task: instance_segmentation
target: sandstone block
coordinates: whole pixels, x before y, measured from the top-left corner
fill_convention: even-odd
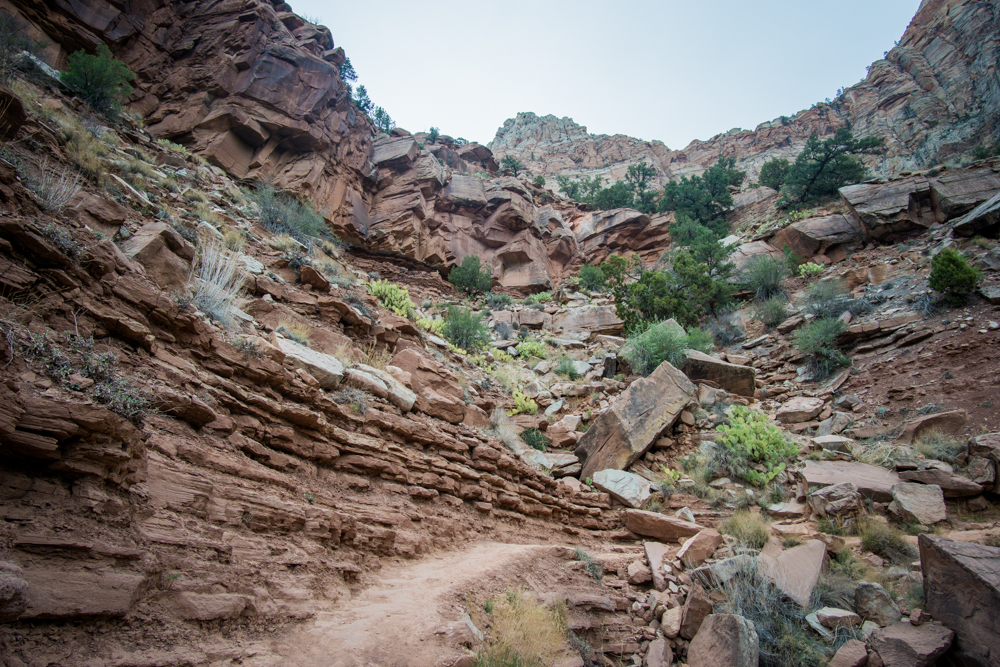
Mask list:
[[[743,396],[752,397],[756,388],[756,371],[753,367],[729,363],[695,350],[687,350],[686,359],[681,369],[689,379],[695,382],[699,380],[709,380],[729,392]]]
[[[639,509],[651,495],[651,486],[649,482],[635,474],[620,470],[608,469],[599,471],[593,474],[592,480],[595,487],[610,494],[613,498],[630,507]]]
[[[694,667],[757,667],[759,659],[759,640],[754,624],[741,616],[733,614],[713,614],[705,618],[688,649],[688,664]]]
[[[906,521],[919,523],[923,525],[930,525],[947,519],[943,493],[940,486],[908,482],[902,482],[893,486],[891,490],[893,501],[889,509],[900,516]]]
[[[855,590],[855,611],[864,619],[877,623],[882,627],[897,623],[902,617],[901,611],[889,595],[881,585],[871,582],[861,582]]]
[[[632,509],[625,511],[622,521],[626,528],[638,535],[652,537],[663,542],[675,542],[680,538],[690,537],[703,530],[703,526],[670,516],[652,512]]]
[[[916,627],[908,622],[896,623],[874,633],[871,640],[872,645],[886,667],[931,667],[950,647],[955,636],[954,632],[938,622],[926,623]]]

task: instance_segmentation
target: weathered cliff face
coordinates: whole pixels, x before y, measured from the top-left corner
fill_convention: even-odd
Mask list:
[[[123,3],[107,0],[67,3],[50,0],[8,0],[3,3],[26,20],[52,45],[48,52],[55,66],[64,65],[67,54],[103,41],[137,74],[129,107],[143,118],[152,135],[182,143],[240,179],[260,179],[309,199],[332,220],[347,214],[364,200],[362,181],[370,168],[372,126],[351,102],[347,86],[341,81],[338,69],[346,54],[334,45],[329,29],[311,24],[291,12],[287,4],[250,0],[212,2],[156,0],[140,3]]]
[[[629,165],[644,161],[653,167],[661,181],[699,173],[723,156],[736,156],[739,168],[748,172],[747,184],[755,182],[762,164],[777,157],[793,160],[812,132],[825,136],[848,124],[857,135],[885,137],[887,153],[869,162],[874,174],[885,178],[904,171],[957,162],[975,146],[1000,137],[1000,86],[994,70],[1000,56],[1000,10],[995,4],[961,0],[927,0],[920,7],[898,44],[883,59],[873,63],[865,80],[847,89],[843,95],[829,104],[822,103],[788,118],[762,123],[753,131],[733,130],[704,141],[694,141],[682,150],[668,150],[662,143],[642,141],[623,136],[592,135],[570,119],[522,113],[504,123],[489,146],[498,156],[517,155],[533,174],[581,176],[602,175],[607,183],[621,179]]]

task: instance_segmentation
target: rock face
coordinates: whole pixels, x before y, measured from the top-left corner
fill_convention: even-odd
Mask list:
[[[741,616],[733,614],[712,614],[705,619],[688,649],[688,665],[700,667],[757,667],[759,658],[759,640],[754,624]]]
[[[833,258],[846,252],[847,248],[863,240],[864,236],[860,225],[855,218],[842,215],[833,215],[817,218],[812,218],[795,222],[782,229],[767,241],[770,245],[783,250],[786,245],[807,261],[818,254]]]
[[[1000,653],[997,649],[997,630],[1000,626],[1000,549],[951,540],[923,533],[919,538],[920,559],[923,573],[926,608],[932,617],[956,633],[953,653],[957,658],[956,662],[994,667],[1000,666]]]
[[[753,367],[729,363],[695,350],[687,350],[686,359],[681,369],[689,379],[695,382],[699,380],[708,380],[717,384],[728,392],[743,396],[752,397],[756,388],[756,371]]]
[[[14,563],[7,561],[0,561],[0,622],[8,622],[13,621],[20,617],[28,607],[29,597],[29,587],[23,576],[23,571]]]
[[[823,138],[844,125],[850,125],[856,136],[885,136],[887,153],[871,161],[874,174],[885,177],[904,171],[930,167],[981,143],[983,137],[996,136],[1000,96],[991,77],[997,59],[997,24],[989,7],[956,0],[941,0],[922,3],[899,42],[884,58],[872,64],[865,80],[851,87],[830,104],[818,104],[789,118],[762,123],[753,131],[736,129],[672,152],[658,142],[644,142],[620,136],[592,135],[568,118],[522,113],[504,123],[489,146],[497,155],[513,155],[521,159],[532,174],[582,176],[601,175],[606,182],[622,180],[628,165],[644,161],[653,167],[660,181],[700,173],[723,155],[737,157],[737,167],[748,172],[747,182],[756,182],[760,167],[772,158],[794,159],[813,130]],[[943,47],[940,36],[947,34],[949,47]]]
[[[672,426],[695,393],[695,387],[682,373],[665,361],[648,377],[636,381],[616,399],[609,409],[602,413],[580,440],[575,452],[583,461],[582,479],[593,476],[595,472],[610,468],[625,469],[646,452],[653,443],[668,427]]]

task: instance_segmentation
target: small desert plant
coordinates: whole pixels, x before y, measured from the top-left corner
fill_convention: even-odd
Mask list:
[[[448,311],[443,330],[443,334],[447,340],[459,348],[469,351],[479,350],[489,342],[489,330],[481,315],[467,309],[454,306],[450,306]]]
[[[872,307],[865,301],[852,299],[840,280],[825,280],[816,283],[810,288],[806,295],[804,307],[807,312],[813,314],[818,318],[836,318],[846,311],[850,311],[854,315],[864,314]]]
[[[862,549],[897,564],[903,564],[913,560],[916,556],[916,551],[905,539],[902,532],[882,521],[875,519],[866,519],[859,522],[859,533]]]
[[[539,429],[532,427],[524,430],[521,434],[521,439],[529,446],[539,451],[545,452],[549,443],[547,437]]]
[[[63,135],[66,140],[65,150],[68,159],[84,176],[96,185],[101,186],[105,181],[105,166],[102,158],[108,154],[108,147],[74,118],[60,123]]]
[[[760,321],[770,330],[788,318],[787,305],[787,301],[784,295],[779,294],[762,301],[757,302],[754,308],[754,317]]]
[[[322,215],[315,210],[310,203],[302,203],[287,195],[278,194],[273,188],[264,186],[257,189],[251,197],[258,209],[261,223],[264,228],[274,233],[286,234],[309,247],[313,238],[327,235],[329,233]]]
[[[409,295],[408,289],[391,283],[387,280],[375,280],[368,284],[368,291],[377,298],[382,306],[402,317],[411,317],[416,308]]]
[[[731,475],[761,487],[767,486],[778,475],[785,470],[786,462],[798,454],[798,448],[761,412],[737,405],[732,408],[728,424],[720,424],[716,429],[722,434],[716,441],[709,469],[723,468]],[[763,472],[756,469],[757,464],[764,468]]]
[[[522,358],[533,357],[544,359],[547,353],[547,349],[544,343],[537,341],[524,340],[515,347]]]
[[[515,388],[512,393],[515,402],[515,406],[512,410],[508,411],[508,416],[512,416],[523,413],[533,415],[537,413],[538,407],[536,402],[531,398],[527,396],[519,389]]]
[[[832,318],[823,318],[805,325],[796,331],[793,335],[793,343],[800,352],[807,357],[809,367],[816,379],[825,378],[838,368],[851,365],[850,359],[843,354],[837,347],[837,338],[847,326],[841,320]]]
[[[509,294],[497,293],[490,293],[486,295],[484,302],[486,307],[492,310],[502,310],[511,306],[513,302],[513,298]]]
[[[578,275],[581,288],[590,291],[596,291],[602,289],[606,283],[606,279],[603,272],[600,267],[589,264],[584,264],[581,268]]]
[[[196,283],[192,299],[197,307],[227,328],[233,323],[235,305],[243,284],[243,278],[241,264],[238,259],[220,243],[213,242],[205,245],[199,250],[198,265],[195,273]]]
[[[721,310],[706,321],[705,325],[705,329],[710,333],[718,347],[728,347],[741,339],[745,337],[745,331],[741,325],[737,322],[735,314],[730,310]]]
[[[113,57],[108,47],[102,42],[97,45],[97,55],[90,55],[82,51],[78,51],[69,56],[68,68],[61,75],[61,80],[93,109],[113,120],[117,120],[123,102],[133,92],[129,82],[135,79],[135,74],[120,61]]]
[[[256,359],[262,358],[264,353],[260,345],[254,340],[250,338],[237,338],[229,341],[231,345],[242,352],[245,360]]]
[[[368,406],[367,394],[361,390],[354,387],[344,387],[331,394],[331,398],[335,403],[348,405],[355,414],[362,416],[366,414]]]
[[[514,330],[510,323],[504,322],[498,322],[493,326],[494,333],[502,340],[509,340],[514,334]]]
[[[75,261],[79,258],[83,248],[80,243],[76,241],[70,233],[54,224],[50,223],[45,227],[44,232],[45,236],[64,254],[71,259]]]
[[[571,380],[575,380],[580,376],[576,369],[572,360],[567,357],[563,357],[552,371],[557,374],[566,376]]]
[[[810,262],[802,263],[798,268],[798,272],[801,277],[808,279],[816,277],[822,274],[825,268],[822,265]]]
[[[540,292],[536,294],[530,295],[524,299],[524,304],[542,304],[552,302],[553,298],[550,292]]]
[[[234,252],[242,252],[246,244],[246,235],[241,231],[234,229],[227,229],[223,235],[222,240],[223,244],[230,250]]]
[[[932,259],[932,268],[929,280],[929,285],[933,290],[944,294],[947,300],[954,305],[961,305],[968,295],[972,293],[981,278],[979,271],[967,263],[964,257],[952,248],[945,248]]]
[[[477,654],[472,667],[544,667],[555,664],[562,653],[566,639],[567,625],[565,604],[550,609],[538,604],[526,591],[514,590],[498,598],[494,603],[490,621],[489,637],[484,647]]]
[[[753,550],[761,550],[770,536],[770,529],[768,523],[760,514],[746,510],[739,510],[722,523],[721,532],[735,537],[740,545]]]
[[[65,171],[55,173],[49,170],[47,161],[40,166],[38,177],[29,177],[25,179],[25,184],[36,196],[44,209],[53,212],[60,212],[79,191],[79,176]]]
[[[584,564],[584,569],[595,581],[599,581],[603,578],[604,572],[603,565],[584,550],[578,547],[576,550],[576,559]],[[590,479],[588,478],[588,486],[590,486]]]
[[[463,260],[461,265],[452,269],[449,274],[448,279],[455,287],[464,291],[469,294],[487,291],[491,288],[492,273],[488,267],[481,267],[481,262],[479,257],[475,255],[468,255]]]
[[[302,249],[302,245],[292,237],[286,234],[279,234],[268,240],[268,244],[273,248],[282,252],[287,252]]]
[[[753,290],[756,300],[764,300],[781,293],[781,281],[788,276],[787,264],[768,255],[759,255],[750,258],[744,266],[740,274],[740,281],[746,289]]]
[[[417,326],[432,334],[439,336],[443,335],[445,324],[445,320],[441,319],[434,319],[418,317],[416,320]]]
[[[652,373],[659,365],[665,361],[678,368],[683,365],[686,358],[686,350],[693,349],[703,352],[710,352],[712,348],[712,337],[705,332],[697,329],[691,329],[685,332],[678,326],[672,326],[667,321],[649,326],[645,331],[629,337],[620,354],[634,372],[646,376]]]
[[[20,60],[22,52],[27,51],[32,54],[36,53],[41,45],[33,41],[26,33],[27,24],[15,18],[7,11],[3,9],[0,13],[0,84],[9,85],[16,69],[16,64]]]
[[[311,334],[311,327],[303,323],[292,320],[281,320],[275,331],[283,334],[291,340],[303,346],[309,346]]]
[[[533,177],[532,183],[536,186],[539,187],[544,187],[546,181],[544,177],[540,175]]]
[[[938,430],[934,429],[918,435],[915,445],[916,449],[930,459],[935,459],[951,463],[955,463],[960,455],[966,450],[966,443],[961,439]]]

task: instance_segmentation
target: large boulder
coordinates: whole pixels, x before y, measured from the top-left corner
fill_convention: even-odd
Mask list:
[[[880,584],[872,582],[861,582],[855,589],[854,609],[863,619],[872,621],[884,627],[897,622],[902,616],[901,611],[884,588]]]
[[[954,234],[961,236],[973,236],[982,233],[987,230],[995,230],[1000,224],[1000,191],[982,204],[952,223]]]
[[[961,432],[968,420],[967,412],[963,409],[953,411],[924,415],[906,423],[896,442],[900,444],[911,444],[919,439],[922,435],[936,431],[950,435],[955,435]]]
[[[816,515],[820,517],[851,515],[859,515],[863,513],[864,508],[862,496],[858,491],[857,486],[851,482],[844,482],[823,488],[808,495],[808,503]]]
[[[803,544],[784,551],[773,557],[763,553],[758,557],[758,568],[760,573],[772,581],[784,593],[803,607],[808,607],[812,593],[819,579],[826,554],[826,546],[821,540],[810,540]]]
[[[693,569],[700,566],[713,555],[716,549],[724,542],[720,533],[713,528],[706,528],[687,540],[678,552],[676,556],[684,565],[688,569]]]
[[[695,382],[702,380],[709,380],[729,392],[743,396],[752,397],[756,389],[756,371],[753,367],[729,363],[695,350],[689,349],[686,353],[686,358],[681,369],[689,379]]]
[[[925,177],[913,177],[884,183],[865,183],[840,188],[840,194],[850,208],[853,215],[859,221],[864,232],[875,239],[897,232],[928,227],[937,220],[932,216],[918,216],[921,209],[920,202],[931,202],[931,188]]]
[[[871,643],[886,667],[930,667],[936,664],[937,659],[943,655],[951,645],[955,635],[953,631],[938,622],[924,623],[918,626],[905,621],[888,626],[872,634]]]
[[[998,647],[998,633],[1000,629],[1000,549],[962,542],[923,533],[918,539],[926,608],[933,618],[957,633],[953,652],[956,664],[979,665],[1000,667],[1000,651]]]
[[[868,655],[867,648],[865,643],[856,639],[850,639],[841,646],[826,667],[864,667],[868,661]]]
[[[809,486],[819,486],[823,487],[848,482],[854,483],[861,495],[879,502],[888,502],[892,501],[891,488],[901,481],[898,475],[881,467],[857,462],[837,461],[818,461],[806,460],[798,476]]]
[[[465,417],[466,407],[463,399],[464,391],[454,374],[444,366],[428,355],[415,349],[405,349],[394,356],[390,362],[391,366],[398,368],[410,376],[410,388],[416,395],[415,407],[420,411],[453,424],[460,424]]]
[[[783,249],[787,246],[806,261],[816,255],[828,255],[840,253],[843,246],[861,241],[864,237],[859,223],[854,217],[837,214],[818,218],[811,218],[792,223],[779,231],[768,241],[772,246]]]
[[[638,535],[652,537],[662,542],[674,542],[681,538],[692,537],[705,528],[701,525],[671,516],[642,510],[626,510],[622,517],[622,522],[627,529]]]
[[[682,610],[679,635],[687,640],[695,637],[704,621],[713,611],[713,603],[707,592],[698,584],[691,587]]]
[[[757,667],[759,659],[759,639],[753,622],[739,615],[733,614],[712,614],[705,619],[689,647],[687,662],[692,667]]]
[[[594,421],[593,425],[581,438],[575,451],[584,463],[581,478],[591,477],[598,471],[610,468],[625,469],[646,452],[661,434],[674,424],[695,393],[695,387],[685,375],[665,361],[648,377],[635,381]]]
[[[928,526],[943,521],[947,518],[943,492],[939,486],[923,484],[912,482],[902,482],[891,487],[892,502],[889,507],[890,511],[900,516],[904,521],[917,523]]]
[[[589,337],[601,334],[610,335],[620,335],[623,330],[623,322],[618,318],[615,307],[611,305],[588,305],[567,309],[557,313],[552,317],[551,326],[565,335],[584,335]]]
[[[801,396],[790,398],[778,410],[775,416],[776,420],[786,424],[791,424],[807,422],[819,415],[822,412],[825,402],[822,398]]]
[[[122,249],[126,256],[139,262],[145,269],[148,276],[164,291],[180,290],[187,284],[196,252],[195,247],[187,241],[171,226],[163,222],[151,222],[146,224],[121,245]]]
[[[632,508],[639,508],[651,497],[651,485],[647,480],[634,474],[622,470],[608,469],[595,472],[592,478],[594,487],[607,493],[620,502]]]

